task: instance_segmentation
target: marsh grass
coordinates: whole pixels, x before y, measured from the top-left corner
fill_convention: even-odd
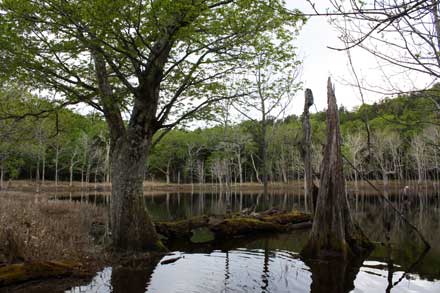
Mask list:
[[[13,194],[8,196],[0,195],[0,264],[24,261],[63,260],[67,259],[80,261],[93,258],[100,254],[100,247],[94,244],[93,238],[89,233],[94,222],[104,223],[106,217],[104,209],[87,203],[63,201],[49,201],[47,198],[21,194]]]

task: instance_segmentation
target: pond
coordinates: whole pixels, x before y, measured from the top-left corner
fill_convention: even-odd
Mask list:
[[[191,245],[171,244],[169,248],[174,251],[149,269],[135,271],[120,267],[114,268],[108,267],[97,273],[94,279],[87,285],[71,288],[68,292],[284,292],[440,292],[440,211],[438,195],[426,194],[405,199],[401,194],[389,195],[392,201],[422,232],[433,247],[425,254],[420,240],[383,200],[373,195],[348,195],[353,215],[372,241],[391,243],[391,246],[378,244],[375,249],[367,258],[349,263],[303,260],[298,253],[307,241],[308,230],[295,231],[291,233],[231,240],[214,246],[208,245]],[[218,192],[216,193],[170,193],[149,195],[145,197],[148,208],[153,218],[157,220],[181,219],[203,214],[222,214],[246,209],[265,210],[269,208],[308,210],[303,196],[286,192],[274,192],[265,196],[260,193]],[[93,194],[81,196],[63,196],[58,198],[88,201],[95,204],[107,204],[110,199],[108,195]],[[176,259],[173,263],[162,262],[169,259]]]

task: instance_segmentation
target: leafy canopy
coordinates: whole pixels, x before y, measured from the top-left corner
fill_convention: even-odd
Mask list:
[[[286,51],[287,46],[295,37],[298,22],[305,21],[301,14],[295,15],[285,13],[283,1],[241,0],[158,0],[154,1],[116,0],[65,1],[61,0],[0,0],[0,61],[4,66],[0,78],[15,79],[34,88],[40,88],[56,92],[60,100],[72,103],[84,102],[104,113],[108,121],[119,121],[124,113],[131,112],[129,126],[139,122],[141,109],[147,109],[154,114],[147,123],[155,126],[154,132],[161,128],[170,128],[186,119],[193,118],[209,110],[212,103],[227,98],[239,97],[247,94],[238,88],[232,93],[229,89],[238,73],[250,65],[258,54],[264,52],[275,61],[290,61],[290,57],[294,58],[294,52]]]

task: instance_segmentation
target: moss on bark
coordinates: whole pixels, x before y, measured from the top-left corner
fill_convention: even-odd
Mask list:
[[[212,241],[220,240],[230,237],[241,237],[246,235],[253,234],[284,232],[297,228],[294,224],[306,223],[311,221],[310,215],[295,211],[291,212],[280,212],[276,214],[266,216],[262,215],[250,216],[246,216],[232,215],[231,217],[222,219],[214,219],[207,216],[197,217],[185,220],[170,222],[157,222],[155,225],[158,232],[169,240],[190,240],[193,236],[193,231],[202,228],[207,229],[214,234]],[[304,225],[299,228],[306,228],[308,225]]]

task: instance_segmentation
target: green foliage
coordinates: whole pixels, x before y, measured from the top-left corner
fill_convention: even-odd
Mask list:
[[[101,0],[61,2],[57,0],[5,0],[0,2],[1,17],[0,28],[0,62],[4,69],[0,74],[0,79],[15,80],[32,88],[49,90],[63,96],[59,103],[69,102],[73,103],[84,102],[103,112],[118,114],[129,106],[139,106],[133,102],[148,94],[147,88],[153,86],[159,91],[150,106],[157,107],[155,120],[159,126],[167,127],[188,119],[197,119],[209,117],[215,109],[215,102],[229,96],[243,96],[243,92],[232,95],[229,89],[234,83],[236,76],[253,64],[256,56],[264,53],[278,69],[297,62],[291,42],[297,33],[299,25],[306,20],[299,13],[294,15],[285,12],[282,1],[243,0],[235,1],[197,1],[179,0],[141,1],[129,0],[107,1]],[[104,74],[112,91],[111,107],[97,80],[97,57],[104,60],[108,74]]]

